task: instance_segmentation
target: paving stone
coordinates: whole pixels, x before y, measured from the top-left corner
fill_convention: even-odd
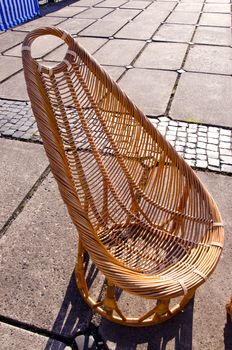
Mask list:
[[[210,158],[208,156],[208,163],[210,166],[219,167],[220,165],[220,161],[218,159]]]
[[[232,156],[232,150],[228,149],[220,149],[220,155],[227,155]]]
[[[201,11],[202,5],[201,3],[196,3],[192,2],[190,3],[186,3],[180,2],[182,3],[179,3],[175,9],[175,12],[197,12],[199,13]]]
[[[49,348],[63,350],[71,350],[71,348],[67,346],[63,343],[59,341],[22,329],[3,323],[0,323],[0,338],[1,346],[2,350],[29,350],[27,349],[39,350],[47,348],[48,344],[53,346]]]
[[[51,51],[53,50],[63,43],[63,40],[60,39],[51,35],[45,35],[47,36],[40,37],[35,40],[32,45],[32,56],[35,58],[40,58],[47,54]],[[21,57],[21,44],[6,52],[7,55]]]
[[[144,45],[144,43],[140,41],[124,40],[116,39],[110,41],[101,48],[94,56],[98,62],[99,61],[102,64],[121,66],[129,65],[134,59]]]
[[[107,42],[107,39],[99,38],[78,37],[77,42],[83,46],[90,54],[93,54],[96,50]],[[64,57],[67,51],[68,47],[66,44],[64,44],[50,53],[44,57],[45,62],[47,60],[51,61],[60,62]]]
[[[195,35],[193,41],[196,43],[208,44],[215,45],[227,45],[227,46],[231,45],[231,32],[229,28],[209,27],[197,27]]]
[[[111,12],[113,11],[113,9],[105,8],[89,8],[85,11],[75,16],[75,19],[80,18],[85,18],[96,19],[101,18],[105,16]]]
[[[149,44],[148,45],[136,61],[135,63],[135,67],[149,68],[166,69],[170,69],[175,70],[181,67],[184,56],[187,49],[187,44],[167,43],[159,43],[157,42]]]
[[[104,68],[113,79],[113,80],[117,81],[122,74],[125,70],[123,67],[111,66],[103,66],[105,65],[101,66]]]
[[[231,25],[231,16],[230,14],[212,13],[203,13],[200,20],[199,25],[215,26],[224,27],[230,27]]]
[[[200,122],[229,126],[231,117],[232,101],[231,97],[232,81],[231,77],[227,76],[219,76],[207,74],[186,73],[181,76],[174,99],[173,103],[171,107],[170,115],[175,118],[184,120],[190,117],[192,118],[197,117]]]
[[[85,10],[89,8],[85,7],[74,7],[66,6],[59,10],[52,12],[47,15],[48,18],[48,16],[59,17],[72,17]]]
[[[127,0],[106,0],[102,2],[101,2],[97,5],[95,6],[98,7],[109,7],[116,8],[121,6],[127,2]]]
[[[104,37],[108,37],[112,36],[118,31],[126,24],[127,20],[107,21],[109,20],[103,19],[96,22],[89,27],[82,31],[81,34],[83,36],[92,36],[96,37],[97,36]]]
[[[219,140],[217,139],[212,138],[208,138],[208,142],[211,144],[213,144],[218,145],[219,144]]]
[[[221,127],[220,132],[221,135],[226,135],[231,136],[231,130],[222,129]]]
[[[197,154],[197,160],[201,160],[202,161],[207,159],[207,156],[204,154],[198,154],[198,151]]]
[[[153,39],[159,41],[166,41],[185,42],[189,42],[191,39],[192,35],[194,31],[194,26],[177,24],[163,24],[156,34],[154,35]]]
[[[231,144],[227,142],[220,142],[219,147],[222,148],[230,149],[231,148]]]
[[[153,9],[148,8],[140,13],[134,20],[135,21],[141,22],[143,21],[146,23],[152,22],[153,23],[158,23],[162,22],[166,19],[170,12],[166,10],[161,10],[153,8]]]
[[[134,1],[129,1],[120,7],[123,8],[130,8],[143,9],[145,8],[152,3],[152,1],[140,0],[132,0]]]
[[[192,71],[211,73],[226,74],[232,74],[232,67],[231,62],[232,52],[232,48],[228,47],[207,46],[199,45],[195,45],[190,48],[189,53],[187,57],[187,60],[184,66],[184,69]]]
[[[197,148],[196,151],[198,155],[205,155],[206,153],[206,149],[204,148]],[[197,146],[198,147],[199,147],[198,143]]]
[[[172,23],[189,24],[196,24],[198,20],[199,17],[199,13],[195,12],[176,12],[174,11],[168,18],[166,22],[168,23]]]
[[[116,9],[105,17],[105,19],[110,21],[125,20],[131,20],[141,12],[140,10],[128,9]]]
[[[26,85],[24,77],[24,73],[21,71],[9,79],[4,82],[0,84],[0,98],[6,98],[14,100],[29,100],[28,93],[27,95]]]
[[[29,144],[0,138],[1,152],[0,151],[1,168],[0,204],[1,208],[0,215],[0,229],[5,222],[23,199],[28,192],[45,169],[48,163],[41,145]]]
[[[230,165],[222,164],[221,169],[224,173],[225,172],[232,173],[232,166]]]
[[[157,11],[172,11],[176,5],[177,2],[171,1],[170,3],[169,1],[167,2],[154,1],[149,7],[148,9],[149,11],[154,9]]]
[[[221,162],[232,165],[232,157],[230,156],[228,156],[220,155],[220,158]]]
[[[219,12],[226,13],[230,13],[230,6],[231,5],[227,4],[222,3],[222,4],[219,3],[215,4],[217,3],[209,4],[211,3],[206,3],[204,6],[203,12],[214,12],[221,13]]]
[[[1,69],[0,72],[0,81],[2,81],[8,77],[12,75],[22,69],[22,60],[19,58],[14,57],[10,57],[0,56],[0,63],[1,67],[4,67],[4,69]]]
[[[92,6],[97,5],[97,4],[102,2],[102,0],[81,0],[74,2],[75,3],[69,5],[70,7],[75,6],[73,7],[80,6],[82,7],[85,6],[83,7],[88,6]]]
[[[120,82],[120,85],[128,94],[145,114],[152,115],[159,115],[164,114],[176,79],[177,74],[173,72],[159,71],[154,71],[146,69],[131,69],[124,75]],[[140,87],[138,90],[138,86]]]
[[[29,32],[39,27],[46,26],[53,26],[57,25],[63,21],[65,19],[58,17],[50,17],[44,16],[30,21],[18,26],[13,29],[14,32],[18,31]],[[25,37],[25,32],[24,35]]]
[[[115,36],[117,38],[139,39],[143,40],[150,39],[153,35],[159,26],[159,23],[155,23],[149,22],[147,23],[143,21],[137,21],[139,22],[132,21],[125,25]]]
[[[194,167],[195,165],[195,160],[191,159],[187,159],[184,157],[186,162],[187,162],[190,167]]]
[[[231,137],[229,136],[224,135],[220,135],[220,141],[225,142],[231,142]]]
[[[6,31],[8,32],[4,32],[1,36],[1,39],[0,52],[3,52],[19,44],[20,43],[22,43],[25,37],[25,33],[14,32],[10,30]]]
[[[69,19],[63,22],[59,25],[60,28],[67,31],[72,35],[76,35],[77,34],[92,24],[96,20],[92,19],[86,19],[78,18],[80,19],[72,18],[74,19]]]
[[[86,326],[89,322],[92,314],[90,309],[80,296],[76,287],[73,271],[76,262],[77,234],[75,228],[71,222],[66,209],[58,193],[56,184],[49,175],[44,181],[5,234],[1,239],[2,259],[1,287],[0,291],[1,303],[0,314],[37,327],[43,328],[56,334],[71,336],[75,335],[78,329]],[[15,172],[26,163],[16,162]]]
[[[207,150],[214,151],[218,151],[218,146],[216,145],[211,144],[207,144],[207,148],[206,146]]]

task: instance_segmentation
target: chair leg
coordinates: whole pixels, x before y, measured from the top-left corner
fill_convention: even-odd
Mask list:
[[[170,299],[166,298],[161,300],[153,299],[152,307],[149,311],[138,317],[128,317],[119,307],[116,296],[116,286],[106,279],[106,289],[104,297],[101,301],[95,301],[90,295],[85,276],[84,261],[84,255],[85,251],[80,241],[79,244],[78,257],[75,272],[77,286],[82,296],[91,308],[105,318],[111,321],[121,324],[131,326],[146,326],[161,323],[171,318],[181,311],[188,303],[194,295],[195,290],[190,291],[184,296],[179,298],[178,302],[174,303],[174,299]],[[130,298],[134,298],[132,294]]]

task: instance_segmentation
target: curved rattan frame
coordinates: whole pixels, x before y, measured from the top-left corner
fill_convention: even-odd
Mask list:
[[[23,63],[28,92],[47,155],[61,194],[79,234],[80,239],[78,259],[76,269],[77,283],[83,296],[90,306],[105,317],[116,322],[131,325],[144,325],[161,322],[171,317],[184,307],[193,295],[196,288],[204,282],[216,267],[223,247],[223,227],[220,214],[214,201],[193,171],[120,88],[87,52],[67,33],[57,28],[40,28],[29,33],[25,38],[22,49]],[[31,45],[37,37],[48,34],[56,36],[64,40],[69,47],[62,62],[53,68],[43,66],[31,57]],[[129,318],[122,313],[117,304],[114,290],[115,286],[129,293],[156,300],[153,309],[138,318]],[[94,301],[90,298],[83,268],[83,258],[84,250],[88,252],[93,262],[106,277],[107,283],[107,293],[102,301]],[[181,302],[171,309],[169,305],[171,298],[182,297]]]

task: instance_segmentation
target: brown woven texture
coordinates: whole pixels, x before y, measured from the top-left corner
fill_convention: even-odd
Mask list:
[[[223,230],[220,213],[214,201],[192,170],[145,116],[91,56],[67,33],[56,28],[41,28],[29,33],[23,43],[23,62],[27,86],[32,106],[55,179],[57,180],[60,192],[79,234],[81,242],[95,264],[113,284],[129,292],[150,298],[169,298],[185,294],[196,288],[205,281],[215,268],[220,256],[223,245]],[[51,34],[63,39],[68,46],[66,56],[60,64],[52,68],[42,66],[31,57],[30,46],[38,36]]]

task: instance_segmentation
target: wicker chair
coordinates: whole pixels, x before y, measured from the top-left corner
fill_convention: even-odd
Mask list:
[[[162,322],[179,312],[193,296],[196,289],[206,280],[216,267],[223,247],[223,227],[220,214],[214,201],[193,171],[144,115],[100,66],[69,34],[56,28],[42,28],[33,31],[25,38],[22,49],[25,78],[33,110],[53,174],[58,184],[60,192],[79,234],[79,250],[76,268],[76,278],[77,284],[86,302],[95,310],[108,319],[122,324],[142,326]],[[43,66],[31,57],[31,44],[36,38],[48,34],[64,39],[69,48],[62,62],[51,68]],[[85,251],[89,254],[93,262],[106,278],[106,290],[104,298],[96,302],[90,297],[83,266]],[[129,317],[120,310],[115,295],[116,287],[132,295],[153,300],[151,309],[138,317]],[[174,305],[172,301],[178,297],[179,302]]]

